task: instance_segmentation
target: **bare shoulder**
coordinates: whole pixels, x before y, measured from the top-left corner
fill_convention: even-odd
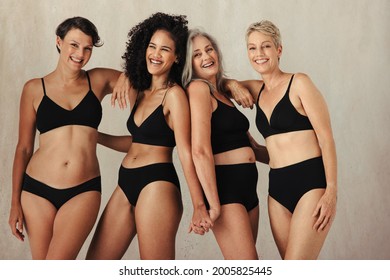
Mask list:
[[[119,75],[121,72],[117,70],[109,68],[97,67],[99,68],[93,68],[87,71],[90,76],[94,76],[98,77],[110,75]]]
[[[195,81],[191,81],[187,89],[189,91],[210,91],[210,87],[209,86],[205,81],[199,80],[193,80]]]
[[[186,99],[186,96],[185,92],[182,87],[176,84],[168,88],[165,94],[165,100],[169,103],[181,102],[179,101],[182,100]]]
[[[312,80],[311,79],[307,74],[298,72],[294,76],[294,82],[297,86],[302,87],[308,86],[313,84]]]
[[[35,78],[27,81],[24,85],[22,95],[25,98],[33,98],[44,95],[43,94],[43,86],[41,78]]]
[[[292,87],[292,91],[296,93],[301,99],[316,97],[320,95],[322,95],[321,94],[311,79],[308,74],[302,73],[296,73],[294,77],[294,81],[291,87]]]

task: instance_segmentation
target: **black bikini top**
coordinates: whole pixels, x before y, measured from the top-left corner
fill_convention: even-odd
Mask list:
[[[127,122],[127,126],[128,130],[132,136],[132,142],[137,143],[159,146],[171,147],[175,147],[176,143],[175,141],[174,132],[168,125],[165,118],[163,111],[163,103],[166,94],[169,89],[165,92],[162,102],[139,126],[134,122],[134,115],[138,106],[138,94],[137,99],[133,109],[132,110]]]
[[[44,94],[44,95],[38,107],[36,115],[36,124],[38,131],[42,134],[53,129],[69,125],[77,125],[88,126],[97,129],[100,123],[102,116],[102,107],[100,102],[92,90],[88,72],[86,72],[89,86],[89,90],[85,96],[77,106],[71,110],[66,109],[60,106],[47,96],[45,88],[44,79],[41,78]]]
[[[277,134],[303,130],[309,130],[313,129],[312,125],[308,117],[301,114],[297,111],[291,102],[289,96],[289,92],[292,82],[294,75],[293,75],[290,80],[288,87],[285,94],[282,98],[277,104],[273,110],[269,121],[259,105],[259,101],[262,90],[263,91],[265,84],[263,84],[258,96],[256,105],[257,109],[256,120],[256,125],[259,131],[263,136],[265,138]]]
[[[211,121],[211,142],[213,154],[216,154],[244,147],[250,146],[249,139],[247,133],[250,125],[248,119],[234,106],[230,106],[221,101],[214,97],[217,101],[218,106],[212,114]]]

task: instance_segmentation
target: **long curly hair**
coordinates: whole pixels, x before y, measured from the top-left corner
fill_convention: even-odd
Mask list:
[[[126,44],[126,52],[122,57],[124,60],[124,70],[130,81],[135,89],[140,91],[150,88],[152,75],[148,71],[145,56],[147,48],[154,33],[158,30],[164,30],[169,32],[175,44],[175,53],[178,58],[178,62],[173,64],[168,77],[168,84],[176,83],[182,86],[181,77],[185,62],[186,54],[186,43],[188,35],[188,22],[185,15],[171,15],[163,13],[156,13],[145,20],[139,23],[130,30],[128,34],[128,41]]]

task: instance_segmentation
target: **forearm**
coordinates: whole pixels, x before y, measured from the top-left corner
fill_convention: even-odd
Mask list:
[[[11,204],[14,205],[19,205],[20,203],[20,197],[22,188],[23,178],[28,163],[31,158],[33,152],[29,150],[17,147],[15,153],[12,175],[12,193]]]
[[[329,139],[325,141],[320,145],[321,148],[323,161],[325,170],[327,185],[327,190],[330,191],[334,191],[337,195],[337,162],[336,149],[335,144],[333,139]]]
[[[214,160],[212,154],[200,153],[193,154],[193,158],[197,176],[198,176],[200,182],[206,197],[211,208],[214,207],[220,208],[220,203],[217,188],[215,170]]]
[[[266,164],[269,164],[269,155],[267,150],[265,146],[261,145],[256,145],[258,146],[254,147],[253,148],[255,155],[256,161]]]
[[[115,136],[99,132],[98,133],[98,143],[108,148],[121,152],[127,153],[132,143],[132,138],[130,135],[122,136]]]
[[[200,182],[196,173],[195,166],[192,157],[191,152],[181,151],[178,147],[178,154],[186,180],[189,190],[192,202],[194,208],[203,207],[205,204],[202,188]]]

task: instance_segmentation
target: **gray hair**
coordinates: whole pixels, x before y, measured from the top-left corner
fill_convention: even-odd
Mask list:
[[[211,42],[212,46],[217,53],[218,59],[219,67],[216,80],[217,80],[217,90],[223,92],[224,90],[224,82],[226,77],[223,69],[222,58],[222,54],[215,39],[212,36],[198,28],[189,30],[189,35],[187,41],[186,61],[184,67],[182,77],[182,81],[183,87],[187,87],[192,80],[202,80],[206,82],[212,90],[214,88],[209,82],[204,80],[197,77],[193,70],[192,57],[193,59],[193,39],[199,36],[205,37]]]

